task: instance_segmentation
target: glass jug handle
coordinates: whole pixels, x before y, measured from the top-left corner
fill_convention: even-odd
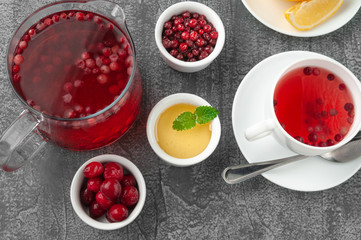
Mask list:
[[[19,116],[10,126],[3,134],[0,139],[0,165],[3,170],[8,171],[13,171],[23,166],[25,162],[33,157],[44,145],[46,143],[43,138],[36,129],[40,121],[33,116],[29,111],[25,110]]]
[[[124,27],[125,23],[125,15],[123,9],[116,3],[110,1],[98,0],[92,0],[94,1],[89,1],[85,3],[85,4],[90,6],[98,11],[104,12],[105,16],[110,15],[111,18],[116,21]]]

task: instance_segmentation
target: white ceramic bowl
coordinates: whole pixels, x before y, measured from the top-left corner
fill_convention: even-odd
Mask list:
[[[196,2],[187,1],[177,3],[167,8],[160,16],[156,24],[155,31],[155,38],[157,46],[160,52],[162,57],[167,64],[174,69],[183,72],[196,72],[201,70],[205,68],[218,56],[222,49],[224,45],[225,39],[225,31],[224,26],[220,18],[214,10],[203,4]],[[179,60],[172,56],[164,47],[162,43],[162,35],[163,27],[164,23],[170,19],[174,15],[179,15],[185,11],[196,12],[202,15],[206,16],[208,21],[211,22],[216,29],[218,33],[218,37],[217,42],[213,51],[209,56],[201,60],[194,62],[187,62]]]
[[[72,205],[74,210],[81,220],[92,227],[102,230],[113,230],[121,228],[126,226],[136,219],[143,207],[145,202],[146,194],[146,187],[145,182],[143,176],[139,170],[132,162],[125,158],[117,155],[108,154],[104,154],[92,158],[83,164],[78,170],[73,178],[70,190],[70,196]],[[97,161],[102,163],[109,162],[116,162],[120,164],[129,172],[136,178],[139,195],[139,200],[137,204],[133,210],[128,217],[124,220],[120,222],[116,222],[112,223],[108,222],[104,215],[98,219],[94,219],[89,216],[87,212],[87,207],[83,206],[80,199],[80,193],[82,185],[84,181],[83,169],[84,169],[86,165],[93,161]]]
[[[174,166],[181,167],[185,167],[193,165],[203,161],[211,155],[217,146],[219,142],[221,133],[221,126],[220,121],[218,116],[212,121],[210,125],[212,132],[211,138],[209,144],[203,152],[196,156],[191,158],[183,159],[173,157],[166,153],[158,144],[156,138],[155,130],[157,122],[159,117],[165,110],[174,105],[182,103],[189,104],[196,106],[210,106],[210,104],[202,98],[198,96],[192,94],[184,93],[177,93],[164,98],[156,104],[150,113],[148,118],[146,131],[149,143],[156,154],[163,160],[169,164]]]

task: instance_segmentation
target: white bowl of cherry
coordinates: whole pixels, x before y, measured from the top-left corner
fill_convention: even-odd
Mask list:
[[[84,163],[77,171],[73,179],[70,190],[71,202],[74,210],[81,220],[92,227],[103,230],[113,230],[121,228],[131,223],[140,213],[144,205],[146,196],[146,188],[144,179],[140,171],[132,162],[125,158],[117,155],[105,154],[93,158]]]

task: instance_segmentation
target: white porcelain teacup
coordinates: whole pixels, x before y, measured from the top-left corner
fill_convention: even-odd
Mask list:
[[[341,64],[331,58],[319,57],[314,57],[302,60],[293,63],[281,71],[274,83],[273,87],[270,90],[268,96],[266,96],[265,109],[260,109],[265,111],[265,120],[248,127],[244,133],[247,140],[252,141],[266,136],[272,134],[282,145],[298,154],[310,156],[318,155],[335,150],[348,142],[357,134],[361,127],[361,86],[360,82],[351,71]],[[330,146],[314,146],[306,144],[292,137],[282,126],[277,117],[274,109],[274,94],[277,84],[283,76],[293,70],[299,68],[304,68],[307,67],[313,67],[321,69],[325,69],[339,77],[343,81],[351,95],[353,100],[354,110],[353,122],[350,125],[347,134],[345,134],[339,142],[335,141],[335,144]]]

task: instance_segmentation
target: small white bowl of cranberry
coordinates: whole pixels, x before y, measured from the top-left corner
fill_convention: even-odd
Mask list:
[[[84,163],[78,170],[75,175],[72,182],[70,191],[71,203],[77,215],[87,224],[95,228],[103,230],[112,230],[121,228],[131,223],[140,213],[144,205],[146,194],[146,188],[144,179],[140,171],[134,164],[124,157],[109,154],[105,154],[93,158]]]
[[[219,54],[224,46],[225,38],[225,32],[223,23],[217,13],[207,6],[201,3],[186,1],[188,2],[180,2],[169,7],[161,14],[156,24],[155,31],[155,40],[162,57],[167,64],[176,70],[183,72],[197,72],[207,67]]]

